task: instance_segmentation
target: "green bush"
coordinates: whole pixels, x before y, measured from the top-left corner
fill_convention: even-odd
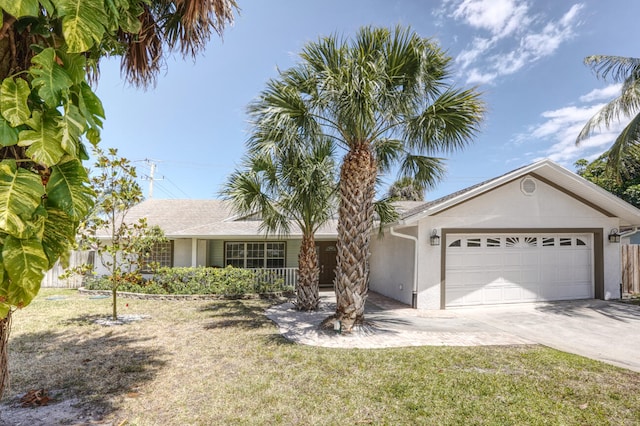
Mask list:
[[[150,279],[137,282],[124,281],[119,284],[118,291],[148,294],[181,294],[185,295],[212,294],[228,296],[232,297],[255,293],[266,293],[287,290],[283,286],[284,280],[276,272],[268,270],[251,270],[229,267],[224,268],[186,267],[172,268],[164,267],[157,270]],[[111,290],[111,283],[108,276],[87,278],[84,285],[88,290]]]

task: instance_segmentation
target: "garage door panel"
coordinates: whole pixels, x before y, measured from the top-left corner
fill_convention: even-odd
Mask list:
[[[446,306],[452,306],[528,302],[534,301],[580,299],[593,297],[593,254],[591,246],[592,235],[535,235],[495,234],[493,235],[450,235],[446,242],[459,241],[452,247],[448,245],[446,249]]]

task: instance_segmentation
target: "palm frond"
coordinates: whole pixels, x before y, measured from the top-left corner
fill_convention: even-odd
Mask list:
[[[620,181],[624,175],[624,171],[633,166],[633,164],[637,164],[637,152],[640,147],[640,113],[634,117],[618,136],[610,149],[607,156],[607,168],[613,175],[616,180]]]
[[[138,17],[141,28],[138,33],[123,31],[118,35],[118,41],[125,48],[121,64],[122,73],[130,83],[143,87],[154,84],[158,73],[162,66],[165,55],[177,50],[184,56],[195,56],[204,49],[212,34],[222,35],[224,29],[234,21],[234,12],[240,11],[235,0],[160,0],[153,2],[145,2],[144,12]]]
[[[480,129],[480,124],[484,116],[486,109],[484,102],[480,98],[481,94],[474,89],[461,90],[452,88],[444,92],[430,105],[425,108],[419,115],[412,117],[407,121],[404,136],[409,149],[422,153],[429,154],[437,151],[450,152],[463,148],[473,139]]]
[[[637,80],[640,75],[640,58],[602,55],[591,55],[584,58],[584,63],[592,69],[598,78],[606,79],[610,79],[616,82],[624,82],[630,77]]]
[[[118,34],[119,41],[125,46],[125,51],[122,57],[121,64],[121,72],[128,81],[136,86],[143,87],[149,84],[153,84],[155,75],[157,75],[162,65],[162,41],[157,24],[153,15],[147,6],[139,18],[142,25],[139,33],[135,34],[120,31]]]
[[[640,111],[640,80],[634,80],[633,85],[623,86],[620,96],[612,100],[603,106],[594,116],[589,119],[579,134],[576,140],[577,144],[593,135],[597,131],[603,128],[608,128],[615,122],[623,118],[628,118],[633,116]]]
[[[399,215],[394,205],[393,206],[394,198],[386,197],[375,201],[373,204],[375,213],[379,219],[379,232],[382,233],[384,225],[395,222],[399,217]]]
[[[407,154],[400,166],[399,173],[399,178],[412,178],[416,184],[425,189],[432,188],[444,178],[446,170],[444,163],[444,159],[435,157]]]

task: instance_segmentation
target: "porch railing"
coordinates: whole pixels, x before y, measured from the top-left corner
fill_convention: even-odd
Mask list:
[[[282,290],[294,290],[297,282],[298,274],[298,268],[292,267],[287,268],[247,268],[255,272],[256,285],[267,283],[273,285],[279,284],[282,288]]]

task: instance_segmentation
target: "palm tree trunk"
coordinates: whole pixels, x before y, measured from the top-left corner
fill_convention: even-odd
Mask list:
[[[6,317],[0,320],[0,399],[2,398],[5,388],[8,383],[9,374],[8,369],[8,342],[11,324],[11,311],[9,311]]]
[[[337,248],[337,262],[335,287],[337,303],[335,319],[340,321],[342,331],[350,331],[354,325],[362,323],[364,319],[364,309],[369,283],[369,266],[370,250],[369,246],[374,214],[373,202],[377,169],[376,162],[369,143],[362,143],[351,150],[345,157],[341,167],[340,184],[340,195]]]
[[[319,302],[319,270],[318,257],[315,245],[314,234],[308,235],[304,234],[303,237],[298,259],[299,271],[296,292],[297,299],[296,306],[298,310],[312,311],[317,309]]]

